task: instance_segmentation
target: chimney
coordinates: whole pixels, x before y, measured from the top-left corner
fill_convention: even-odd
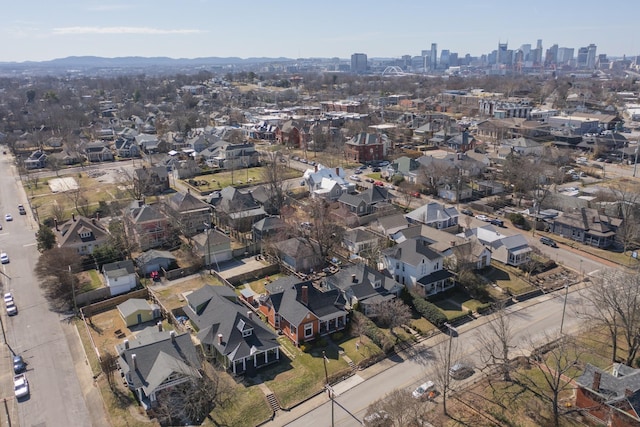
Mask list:
[[[95,218],[92,218],[91,221],[94,226],[96,223],[96,222]]]
[[[132,354],[131,357],[132,366],[133,370],[137,370],[137,365],[136,358],[137,358],[136,354]]]
[[[450,241],[450,246],[452,247],[456,246],[456,242],[454,241]]]
[[[129,349],[130,346],[129,341],[130,340],[126,339],[124,341],[124,345],[125,349]]]
[[[601,377],[601,373],[596,371],[597,372],[594,372],[592,387],[593,390],[595,391],[599,391],[600,387]]]
[[[221,345],[222,345],[223,341],[223,335],[219,333],[217,336],[218,338],[218,344]]]
[[[76,221],[75,217],[75,213],[72,213],[72,221],[75,222]]]
[[[59,228],[57,218],[54,218],[54,223],[56,232],[57,231],[59,231]]]
[[[303,285],[301,289],[301,302],[305,305],[309,304],[308,303],[308,287],[307,285]]]
[[[356,274],[353,274],[351,275],[352,283],[356,283],[358,282],[356,276]]]
[[[339,167],[336,167],[335,170],[336,176],[338,177],[340,176],[339,171]]]
[[[98,212],[96,212],[96,220],[98,220],[99,222],[100,217],[100,213]]]
[[[314,167],[314,172],[317,173],[318,171],[318,167],[316,164]]]
[[[631,389],[627,388],[626,388],[624,392],[625,393],[625,397],[630,398],[634,395],[634,393]]]
[[[162,322],[160,321],[157,322],[158,331],[161,332],[163,331]]]
[[[249,310],[248,312],[247,310],[247,317],[251,320],[253,320],[253,312]]]
[[[170,330],[170,335],[172,343],[173,342],[175,342],[176,336],[176,332],[172,330],[171,332]]]

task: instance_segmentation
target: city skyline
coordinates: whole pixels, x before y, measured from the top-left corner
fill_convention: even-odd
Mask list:
[[[578,2],[555,2],[543,0],[531,4],[513,3],[502,0],[444,2],[440,4],[404,1],[375,4],[361,0],[346,2],[327,0],[321,5],[283,0],[270,8],[256,1],[229,3],[216,0],[186,0],[180,3],[167,0],[104,3],[96,1],[76,1],[52,3],[42,0],[11,2],[3,7],[4,24],[0,32],[3,48],[0,52],[0,62],[40,61],[73,56],[123,57],[128,56],[184,58],[211,57],[286,57],[291,58],[336,57],[347,59],[355,52],[365,53],[370,58],[380,57],[397,58],[403,55],[417,56],[436,42],[439,48],[463,55],[481,56],[496,49],[499,43],[507,43],[514,49],[526,44],[534,45],[541,38],[544,51],[554,44],[577,49],[590,44],[596,44],[599,52],[614,57],[640,55],[640,37],[634,29],[634,18],[640,10],[637,4],[627,5],[625,10],[605,19],[597,12],[602,4],[593,0]]]

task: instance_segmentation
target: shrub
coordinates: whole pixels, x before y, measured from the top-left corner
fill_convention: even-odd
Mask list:
[[[441,327],[447,320],[446,316],[440,311],[438,307],[428,301],[420,296],[416,295],[412,295],[411,304],[416,311],[422,316],[437,327]]]

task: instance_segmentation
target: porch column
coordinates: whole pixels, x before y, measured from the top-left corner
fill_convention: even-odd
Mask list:
[[[265,365],[268,364],[268,350],[264,352],[265,358]]]
[[[243,365],[243,371],[246,371],[246,358],[244,358],[242,359]]]
[[[279,347],[276,347],[276,360],[279,360]]]
[[[233,361],[231,362],[232,366],[232,370],[235,375],[236,373],[236,361]]]
[[[257,367],[257,353],[255,353],[253,358],[254,360],[254,367]]]

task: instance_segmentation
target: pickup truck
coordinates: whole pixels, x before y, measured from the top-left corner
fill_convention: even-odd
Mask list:
[[[22,373],[14,376],[14,391],[16,398],[21,398],[25,397],[29,395],[29,385],[27,379],[26,374]]]

